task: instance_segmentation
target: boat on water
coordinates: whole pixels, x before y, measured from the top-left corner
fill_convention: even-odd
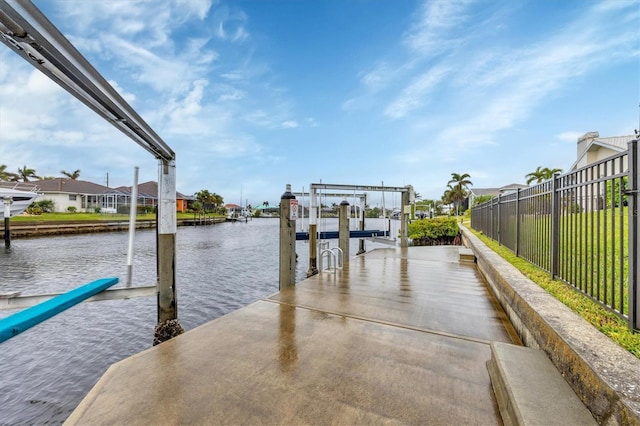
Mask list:
[[[9,187],[0,185],[0,202],[4,202],[5,199],[11,199],[10,210],[10,215],[11,217],[19,215],[25,211],[37,197],[38,195],[37,191],[38,187],[34,185],[31,187],[26,187],[25,185],[15,184],[11,187]]]

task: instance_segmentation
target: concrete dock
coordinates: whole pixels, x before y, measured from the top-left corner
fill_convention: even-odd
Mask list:
[[[104,375],[67,420],[68,424],[374,424],[502,424],[486,365],[491,358],[491,341],[519,344],[517,336],[472,262],[459,261],[459,247],[446,246],[379,249],[352,259],[348,268],[335,274],[324,272],[283,291],[210,322],[162,344],[113,365]]]

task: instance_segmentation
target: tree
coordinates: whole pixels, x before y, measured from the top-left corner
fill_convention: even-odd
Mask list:
[[[535,171],[530,173],[525,176],[527,179],[526,183],[529,184],[532,182],[540,183],[546,180],[550,179],[557,173],[561,173],[563,169],[553,168],[555,169],[550,169],[546,167],[544,168],[538,166]]]
[[[485,203],[496,197],[493,195],[480,195],[476,197],[475,197],[473,201],[473,206],[476,206]]]
[[[222,208],[224,204],[224,201],[222,196],[216,193],[213,193],[212,196],[212,202],[215,210]]]
[[[207,189],[204,189],[195,193],[195,197],[198,202],[203,210],[206,212],[209,209],[207,208],[212,206],[214,202],[213,199],[213,194],[210,193]]]
[[[449,189],[445,191],[446,198],[452,203],[456,205],[456,217],[458,214],[458,210],[459,206],[466,197],[467,195],[467,190],[468,186],[472,186],[473,184],[470,179],[470,175],[467,173],[460,174],[456,173],[451,173],[452,178],[450,180],[447,185]]]
[[[36,175],[36,173],[35,169],[28,168],[25,164],[22,168],[18,168],[18,179],[22,179],[23,182],[29,182],[29,178],[32,178],[39,179],[39,176]]]
[[[13,173],[6,171],[7,166],[3,164],[0,164],[0,181],[17,181],[18,177],[15,173]]]
[[[80,169],[77,169],[73,172],[68,172],[64,170],[61,170],[60,173],[64,175],[73,180],[76,180],[80,175]]]

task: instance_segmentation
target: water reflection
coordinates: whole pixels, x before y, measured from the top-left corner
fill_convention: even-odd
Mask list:
[[[291,372],[296,368],[298,360],[298,351],[296,341],[296,307],[280,303],[279,306],[279,331],[278,360],[282,372]]]
[[[156,298],[151,298],[83,303],[2,344],[0,354],[0,424],[56,424],[64,420],[111,364],[151,347],[157,317]],[[179,227],[176,239],[176,275],[178,308],[181,326],[188,330],[276,292],[278,288],[278,219],[258,219],[245,223],[234,223],[197,227]],[[96,279],[115,276],[120,278],[120,288],[126,283],[128,234],[124,232],[113,233],[61,236],[13,240],[11,252],[0,249],[0,293],[22,291],[24,295],[64,292]],[[137,231],[134,248],[133,285],[148,285],[156,282],[156,236],[154,230]],[[298,364],[295,309],[287,306],[281,308],[280,336],[277,356],[281,368],[291,372]],[[298,242],[296,248],[299,258],[296,270],[296,282],[305,279],[308,266],[308,243]],[[351,239],[351,251],[357,252],[358,239]],[[0,311],[1,319],[16,311]],[[367,242],[368,251],[375,246]],[[372,220],[367,226],[376,227]]]

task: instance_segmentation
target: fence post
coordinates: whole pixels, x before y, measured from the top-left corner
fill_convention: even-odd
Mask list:
[[[497,198],[497,241],[499,245],[502,245],[502,241],[501,222],[501,199],[501,193]]]
[[[558,185],[560,177],[559,173],[555,173],[551,182],[551,230],[550,241],[551,245],[550,256],[551,256],[550,263],[550,274],[552,279],[555,279],[559,272],[559,261],[560,223],[560,196],[558,190]]]
[[[295,233],[297,214],[297,201],[295,197],[291,192],[291,185],[287,183],[285,193],[281,196],[280,207],[280,230],[279,253],[279,291],[295,285],[296,253],[295,247],[296,243],[296,237]]]
[[[519,257],[520,235],[520,188],[517,188],[516,192],[515,209],[515,222],[516,220],[515,227],[515,253],[516,257]]]
[[[494,229],[493,230],[494,226],[493,227],[494,222],[493,218],[494,214],[494,203],[495,198],[489,201],[489,219],[490,225],[488,229],[489,233],[488,237],[495,240]]]
[[[629,177],[628,179],[629,187],[627,191],[628,207],[628,272],[629,276],[628,283],[628,295],[629,301],[628,306],[629,310],[628,314],[629,328],[640,330],[640,268],[637,263],[640,261],[640,239],[639,235],[640,229],[640,222],[638,214],[638,209],[640,206],[639,194],[640,188],[640,161],[638,151],[638,136],[636,139],[628,143],[628,161]]]

